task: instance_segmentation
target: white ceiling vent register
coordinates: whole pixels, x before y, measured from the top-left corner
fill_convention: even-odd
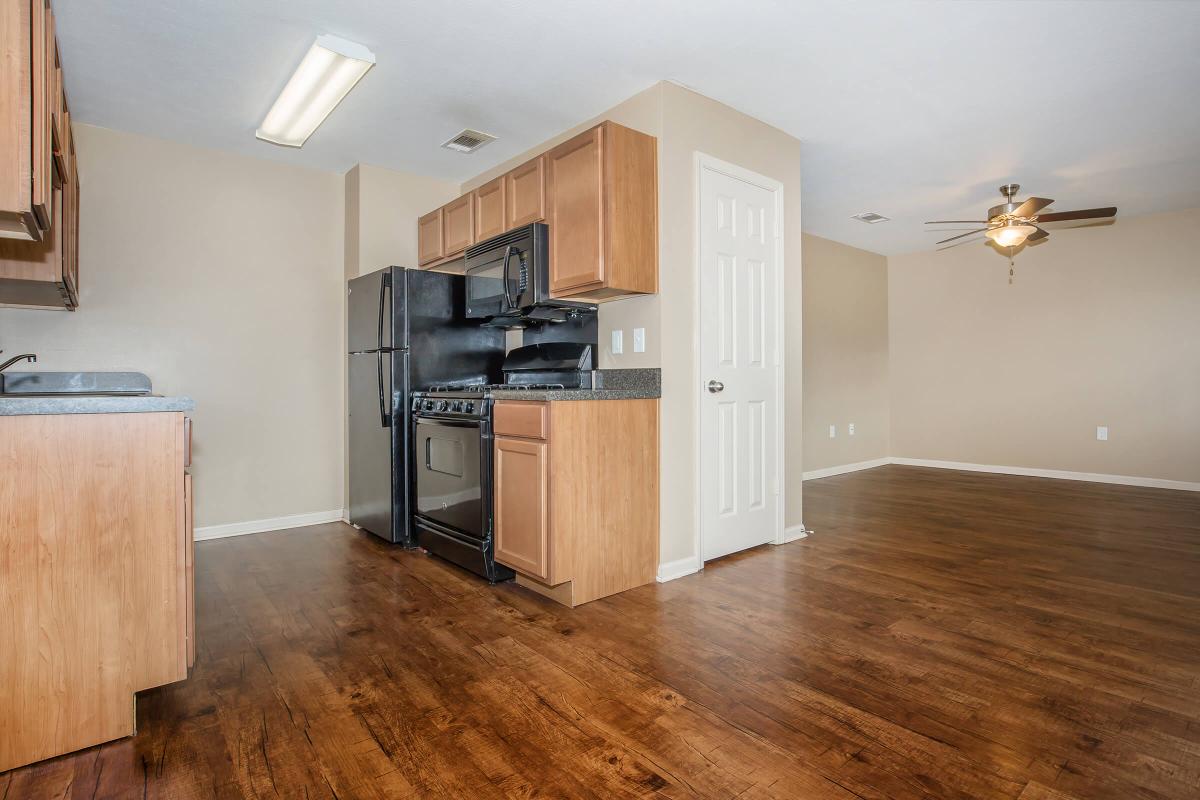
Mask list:
[[[889,218],[874,212],[863,212],[850,217],[869,224],[873,224],[891,220]]]
[[[498,137],[482,132],[469,129],[465,129],[442,144],[443,148],[465,153],[471,153],[490,142]]]

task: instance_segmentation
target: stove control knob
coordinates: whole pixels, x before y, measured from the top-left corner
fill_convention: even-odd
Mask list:
[[[465,413],[474,413],[474,403],[470,401],[464,403],[464,409],[463,409]]]
[[[434,402],[431,400],[424,400],[424,408],[427,412],[433,410],[434,406]]]
[[[437,402],[436,410],[443,412],[447,410],[449,405],[447,400],[442,400]]]
[[[457,413],[462,411],[462,402],[458,400],[453,401],[451,406],[451,410]]]

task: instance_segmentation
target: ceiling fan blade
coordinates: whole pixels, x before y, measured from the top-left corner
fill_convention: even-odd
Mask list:
[[[1108,218],[1117,215],[1117,207],[1100,208],[1050,213],[1042,215],[1038,215],[1037,222],[1041,223],[1061,221]]]
[[[937,242],[938,245],[986,231],[989,228],[982,228],[965,233]]]
[[[1050,199],[1034,197],[1030,197],[1019,206],[1012,212],[1012,216],[1023,217],[1032,217],[1040,210],[1052,204],[1054,201]]]
[[[1028,243],[1033,243],[1049,237],[1049,233],[1042,228],[1038,227],[1034,233],[1029,235],[1025,241]]]
[[[952,220],[948,221],[945,220],[941,221],[929,221],[923,224],[988,224],[989,221],[985,220]]]

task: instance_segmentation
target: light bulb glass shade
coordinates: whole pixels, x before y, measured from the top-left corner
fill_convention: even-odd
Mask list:
[[[1027,237],[1036,231],[1036,227],[1028,224],[1014,224],[1010,224],[987,230],[985,236],[991,239],[998,245],[1002,247],[1015,247],[1021,245]]]
[[[317,38],[271,108],[256,132],[256,138],[283,146],[300,147],[374,64],[375,60],[373,53],[361,45],[337,37],[325,35]]]

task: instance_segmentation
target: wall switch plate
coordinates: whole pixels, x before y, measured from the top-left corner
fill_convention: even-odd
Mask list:
[[[848,423],[848,435],[853,436],[855,435],[855,423]]]
[[[1096,431],[1096,437],[1098,441],[1108,441],[1108,426],[1097,426]]]
[[[621,354],[623,351],[623,330],[613,330],[611,336],[611,350],[612,354]]]
[[[645,352],[645,328],[635,328],[633,331],[633,352],[637,353],[641,353]]]
[[[836,438],[836,425],[829,425],[829,438]]]

